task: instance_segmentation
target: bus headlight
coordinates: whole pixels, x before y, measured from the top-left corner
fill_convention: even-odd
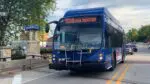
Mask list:
[[[102,60],[103,58],[104,57],[99,57],[99,60]]]
[[[51,59],[54,61],[55,61],[55,58]]]
[[[103,58],[103,54],[99,54],[99,60],[102,60]]]

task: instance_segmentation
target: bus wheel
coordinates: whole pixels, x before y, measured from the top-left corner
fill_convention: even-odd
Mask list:
[[[124,63],[125,61],[124,57],[123,55],[121,63]]]
[[[109,69],[109,71],[113,71],[116,67],[116,55],[114,54],[113,53],[111,65],[113,66]]]

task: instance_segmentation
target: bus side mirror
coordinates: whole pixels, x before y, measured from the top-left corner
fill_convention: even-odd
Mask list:
[[[45,32],[48,33],[50,28],[49,25],[50,24],[46,24],[45,28]]]
[[[50,29],[50,26],[48,25],[52,24],[56,24],[56,25],[60,22],[56,21],[53,21],[49,22],[49,23],[45,25],[45,32],[48,33]]]

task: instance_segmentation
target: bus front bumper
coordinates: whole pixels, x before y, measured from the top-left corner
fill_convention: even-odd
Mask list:
[[[66,64],[68,65],[62,64],[49,64],[49,69],[61,70],[65,70],[78,69],[105,69],[105,63],[84,63],[82,64]]]

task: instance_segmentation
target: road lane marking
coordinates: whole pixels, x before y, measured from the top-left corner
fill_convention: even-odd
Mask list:
[[[22,79],[22,75],[20,74],[16,74],[18,75],[15,75],[13,79],[12,84],[23,84],[21,83]]]
[[[114,75],[113,75],[111,79],[106,81],[106,84],[111,84],[114,79],[116,78],[119,73],[119,71],[116,71]],[[120,71],[122,67],[125,66],[126,68],[127,64],[124,65],[119,68]],[[121,71],[121,73],[122,73],[122,72]]]
[[[128,72],[129,66],[128,64],[125,69],[117,80],[116,83],[117,84],[121,84],[121,82],[124,78],[126,74],[127,70]]]
[[[51,75],[56,74],[54,73],[58,72],[57,70],[56,72],[47,74],[46,75],[35,78],[28,80],[22,82],[22,84],[23,84],[37,80]]]

